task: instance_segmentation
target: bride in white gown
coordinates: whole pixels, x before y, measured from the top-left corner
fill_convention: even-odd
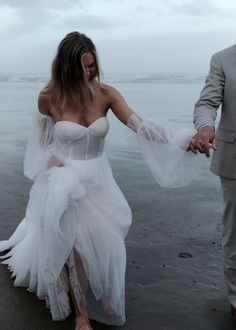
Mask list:
[[[3,263],[7,264],[15,279],[14,286],[25,286],[30,291],[35,292],[40,299],[45,299],[54,320],[63,320],[70,314],[70,297],[73,302],[76,316],[76,329],[91,329],[89,318],[111,325],[122,325],[125,321],[124,285],[125,281],[126,255],[124,239],[129,229],[132,216],[128,203],[114,180],[104,149],[104,139],[110,127],[106,115],[110,108],[119,120],[138,133],[139,143],[145,159],[154,175],[161,185],[170,186],[179,186],[195,176],[191,170],[188,163],[194,156],[185,152],[192,131],[176,135],[153,123],[145,122],[131,110],[117,90],[100,82],[99,66],[95,47],[91,40],[84,35],[76,32],[67,35],[61,42],[52,66],[52,75],[47,87],[39,95],[39,111],[35,116],[30,135],[24,162],[24,174],[34,181],[25,216],[9,240],[0,242],[0,251],[11,249],[4,257]],[[174,153],[175,162],[166,162],[166,158],[161,157],[161,152],[167,158]],[[185,170],[182,162],[185,157]]]

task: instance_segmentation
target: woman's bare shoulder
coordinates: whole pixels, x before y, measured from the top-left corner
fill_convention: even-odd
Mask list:
[[[101,84],[101,89],[103,93],[107,96],[111,98],[116,98],[121,96],[120,92],[114,87],[110,85],[105,84]]]
[[[40,113],[46,115],[51,115],[50,110],[50,99],[51,97],[49,92],[47,88],[44,88],[44,89],[40,91],[38,98],[38,108]]]

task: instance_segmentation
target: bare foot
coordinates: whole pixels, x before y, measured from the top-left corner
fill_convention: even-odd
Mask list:
[[[102,299],[103,306],[106,312],[111,315],[114,313],[114,309],[111,304],[108,298],[104,297]]]
[[[88,318],[84,315],[80,314],[81,315],[77,315],[75,319],[75,330],[93,330],[91,326]]]

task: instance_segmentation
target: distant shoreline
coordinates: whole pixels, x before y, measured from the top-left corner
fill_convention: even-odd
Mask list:
[[[204,78],[205,78],[205,74],[199,73],[140,73],[132,74],[127,73],[123,74],[105,74],[103,80],[104,82],[113,83],[153,83],[157,84],[170,83],[174,84],[189,83],[198,83],[203,82]],[[49,75],[45,74],[0,74],[0,82],[19,83],[30,82],[34,83],[43,82],[47,82],[49,79]]]

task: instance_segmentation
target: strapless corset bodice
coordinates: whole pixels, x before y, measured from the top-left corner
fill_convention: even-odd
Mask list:
[[[56,122],[54,128],[54,142],[56,146],[60,149],[64,156],[74,159],[88,159],[95,158],[99,156],[103,153],[105,137],[109,130],[109,122],[105,116],[99,118],[93,122],[90,126],[86,127],[82,125],[69,121],[64,120]]]

